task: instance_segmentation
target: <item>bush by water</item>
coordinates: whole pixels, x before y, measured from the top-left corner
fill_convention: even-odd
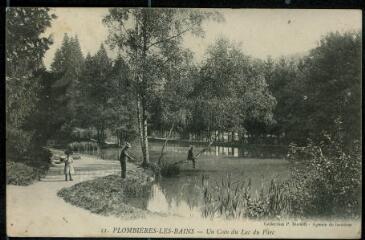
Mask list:
[[[343,142],[341,128],[336,135],[323,134],[323,140],[317,143],[310,141],[303,148],[292,144],[288,154],[291,164],[291,175],[288,180],[280,182],[276,180],[272,180],[268,189],[261,188],[256,195],[250,192],[251,181],[233,182],[229,175],[210,187],[207,180],[202,178],[204,201],[203,216],[208,217],[222,216],[230,218],[246,217],[250,218],[295,217],[358,218],[361,212],[361,172],[362,158],[361,145],[359,141],[354,141],[349,149]]]

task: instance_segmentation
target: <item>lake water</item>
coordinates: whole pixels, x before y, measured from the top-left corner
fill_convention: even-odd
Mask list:
[[[289,164],[285,159],[251,158],[243,156],[242,150],[235,148],[213,147],[198,158],[196,165],[196,169],[193,169],[191,162],[180,164],[181,170],[179,176],[167,178],[162,178],[152,186],[151,193],[148,199],[133,199],[133,204],[141,208],[147,209],[153,212],[165,213],[182,216],[189,216],[196,217],[201,216],[201,210],[203,202],[202,188],[202,176],[208,176],[209,184],[215,184],[225,178],[229,173],[233,181],[247,181],[251,179],[253,194],[263,186],[268,186],[268,184],[273,178],[284,179],[288,177],[289,173]],[[188,151],[188,146],[180,146],[176,145],[171,146],[167,146],[164,159],[175,162],[185,159]],[[104,149],[104,158],[109,159],[118,159],[119,149],[112,149]],[[155,157],[159,155],[162,145],[158,143],[152,143],[150,147],[150,155]],[[193,153],[197,153],[204,147],[195,147]],[[138,159],[137,151],[133,151]]]

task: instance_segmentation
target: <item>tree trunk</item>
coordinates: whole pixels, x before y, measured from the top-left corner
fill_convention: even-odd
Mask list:
[[[138,125],[138,129],[140,141],[141,148],[143,156],[143,165],[146,164],[145,159],[145,146],[144,139],[145,141],[144,134],[143,119],[141,106],[141,102],[139,97],[138,96],[137,103],[137,113]]]
[[[159,167],[161,164],[162,159],[164,150],[167,144],[168,140],[169,139],[174,128],[174,123],[173,123],[168,135],[165,140],[163,147],[162,147],[158,162]]]
[[[148,139],[148,130],[147,121],[147,117],[145,113],[144,109],[142,110],[143,114],[143,142],[144,146],[143,151],[143,164],[144,166],[148,166],[149,162],[149,156]]]
[[[142,120],[141,124],[142,136],[142,143],[143,161],[142,165],[144,166],[148,166],[149,162],[148,136],[148,128],[146,103],[147,85],[147,77],[144,71],[145,70],[147,55],[147,31],[146,27],[148,22],[148,16],[147,12],[143,11],[142,20],[142,24],[141,28],[142,32],[142,37],[143,43],[141,57],[142,65],[141,72],[142,76],[141,89],[141,114]]]

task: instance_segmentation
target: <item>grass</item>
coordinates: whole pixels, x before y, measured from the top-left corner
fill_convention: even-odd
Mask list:
[[[146,211],[132,206],[128,203],[128,199],[133,198],[143,198],[148,196],[150,189],[150,183],[145,182],[136,178],[127,179],[121,180],[120,176],[112,175],[79,183],[69,188],[62,189],[58,192],[58,196],[62,198],[67,202],[71,204],[88,210],[94,213],[107,216],[113,215],[125,218],[137,218],[145,216]]]

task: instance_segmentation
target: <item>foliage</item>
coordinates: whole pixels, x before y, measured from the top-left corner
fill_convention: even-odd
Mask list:
[[[23,163],[18,162],[14,162],[9,160],[6,163],[6,172],[7,170],[6,177],[6,182],[7,184],[20,185],[27,185],[31,184],[35,180],[36,180],[38,176],[35,168],[29,166]]]
[[[307,129],[303,127],[298,128],[298,124],[305,119],[307,113],[303,111],[303,109],[297,106],[302,106],[305,97],[304,88],[304,83],[301,68],[303,64],[303,59],[289,59],[283,57],[275,61],[270,58],[265,61],[262,66],[265,78],[269,86],[270,91],[277,101],[277,104],[273,112],[275,121],[275,124],[266,128],[266,131],[277,136],[285,136],[285,141],[293,141],[301,143],[305,137]]]
[[[61,124],[59,118],[57,115],[57,107],[59,103],[58,100],[59,94],[55,92],[52,86],[58,79],[57,75],[48,71],[44,67],[36,72],[35,71],[34,76],[39,84],[37,108],[33,112],[27,119],[23,126],[24,129],[30,132],[34,132],[32,140],[33,144],[36,142],[39,146],[44,146],[48,139],[52,138],[57,130],[60,129]]]
[[[19,159],[7,159],[6,164],[6,180],[7,184],[22,185],[28,185],[38,180],[42,177],[44,177],[48,170],[50,165],[50,161],[51,153],[47,150],[42,149],[35,152],[34,152],[25,159],[17,160]]]
[[[317,144],[311,141],[304,147],[300,147],[292,145],[289,152],[289,157],[295,164],[292,171],[293,190],[292,195],[293,206],[294,204],[293,214],[299,215],[322,216],[343,216],[351,217],[360,215],[361,193],[361,184],[362,180],[361,173],[362,160],[361,143],[355,140],[350,151],[345,146],[343,129],[341,129],[342,123],[337,121],[337,133],[332,135],[328,134],[324,134],[322,141]]]
[[[128,65],[121,55],[118,55],[114,62],[110,75],[112,83],[113,89],[111,89],[110,100],[112,107],[116,114],[115,119],[111,124],[114,129],[114,132],[117,136],[120,144],[126,141],[130,142],[135,140],[138,135],[136,120],[136,110],[135,108],[136,100],[133,93],[134,91],[133,86],[131,82],[131,75],[130,70]]]
[[[56,51],[54,59],[51,65],[51,73],[58,79],[52,84],[51,93],[51,97],[55,99],[52,114],[58,118],[54,120],[56,125],[54,136],[57,139],[67,140],[71,138],[71,133],[78,115],[77,106],[79,95],[79,86],[78,86],[82,73],[84,65],[84,59],[77,36],[71,38],[65,33],[61,47]]]
[[[161,176],[166,177],[175,177],[180,173],[180,169],[179,165],[173,163],[169,163],[165,161],[162,162],[160,169]]]
[[[312,50],[305,63],[304,69],[305,87],[307,100],[304,106],[305,110],[308,114],[305,123],[310,133],[309,137],[314,138],[318,135],[318,131],[326,131],[330,133],[336,129],[335,124],[335,120],[339,117],[342,119],[343,123],[345,141],[350,144],[355,139],[360,141],[361,131],[361,51],[362,40],[360,32],[349,32],[341,34],[337,32],[329,34],[322,39],[319,46]],[[314,109],[318,111],[311,111]]]
[[[291,161],[291,178],[282,182],[277,182],[274,178],[271,182],[269,188],[265,190],[264,185],[256,193],[256,197],[252,194],[250,181],[233,182],[229,176],[212,186],[208,185],[207,177],[202,178],[203,185],[204,205],[202,211],[203,217],[214,217],[221,216],[230,218],[247,217],[251,218],[294,217],[331,217],[352,218],[360,216],[361,202],[361,186],[362,182],[361,171],[362,160],[361,145],[355,140],[349,152],[344,142],[344,135],[341,122],[337,121],[337,131],[336,135],[324,134],[322,141],[318,143],[311,141],[304,147],[299,147],[293,143],[290,147],[288,157]]]
[[[68,146],[70,149],[70,150],[78,152],[92,152],[97,151],[97,144],[94,142],[72,142],[68,144]]]
[[[255,123],[259,123],[269,125],[272,123],[272,112],[275,106],[276,102],[274,98],[270,93],[264,77],[260,72],[259,64],[254,60],[242,53],[238,46],[225,39],[218,39],[215,44],[209,47],[206,55],[207,57],[200,69],[199,81],[195,81],[194,92],[194,100],[192,112],[191,126],[194,131],[204,130],[213,131],[211,130],[234,131],[238,132],[242,135],[245,130],[249,130],[253,135],[261,128],[255,127]]]
[[[263,68],[270,90],[277,100],[278,104],[274,112],[274,117],[277,123],[271,131],[276,134],[285,136],[287,144],[292,141],[303,144],[308,137],[314,140],[320,138],[322,130],[332,133],[335,128],[334,122],[339,116],[343,121],[343,126],[345,130],[345,141],[347,145],[351,145],[354,139],[360,140],[361,128],[361,48],[362,39],[360,32],[352,32],[340,33],[330,33],[322,38],[317,47],[311,50],[309,55],[296,60],[283,58],[276,61],[269,59],[263,64]]]
[[[7,158],[13,158],[21,159],[26,157],[26,155],[33,151],[39,151],[39,145],[33,144],[35,130],[24,129],[24,126],[37,108],[39,97],[39,92],[42,87],[38,77],[37,79],[35,72],[42,68],[42,58],[52,42],[51,36],[44,36],[44,32],[51,24],[52,20],[56,18],[54,14],[49,14],[49,8],[7,8],[6,11],[6,104],[6,146]]]
[[[144,165],[148,165],[149,161],[148,140],[148,129],[149,113],[153,97],[164,87],[164,81],[160,81],[167,63],[173,63],[173,59],[181,49],[181,44],[183,35],[189,32],[195,35],[202,36],[203,30],[201,26],[203,21],[210,18],[217,20],[223,19],[218,13],[210,11],[183,9],[135,9],[111,8],[107,16],[103,20],[110,30],[108,41],[111,47],[116,47],[122,50],[126,53],[128,63],[130,67],[135,98],[137,102],[136,106],[138,125]]]
[[[94,57],[87,55],[85,62],[85,66],[78,87],[80,91],[79,106],[78,105],[79,118],[84,127],[94,127],[97,131],[97,138],[98,144],[103,144],[106,138],[105,131],[107,127],[115,117],[115,111],[111,108],[110,94],[113,89],[112,81],[110,79],[110,72],[112,68],[112,63],[107,54],[103,45],[101,45],[99,50]]]
[[[161,89],[155,92],[152,105],[151,103],[151,128],[156,129],[170,129],[173,124],[175,132],[183,133],[187,130],[188,126],[187,126],[190,113],[190,96],[193,90],[193,82],[196,77],[197,72],[197,68],[193,63],[193,56],[191,52],[187,50],[180,50],[171,60],[165,64],[166,71],[162,72],[163,81]]]

